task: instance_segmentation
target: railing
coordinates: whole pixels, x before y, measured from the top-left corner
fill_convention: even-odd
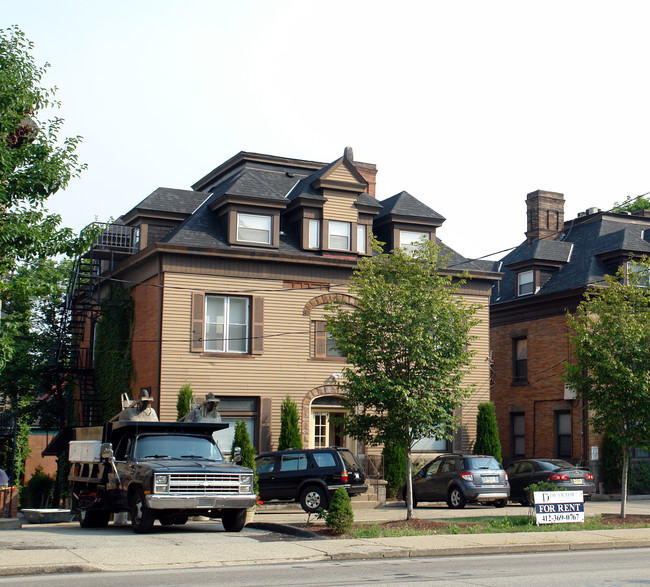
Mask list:
[[[135,253],[139,251],[140,243],[140,228],[112,223],[95,223],[91,224],[91,228],[104,228],[93,244],[93,249],[105,249],[129,253]]]

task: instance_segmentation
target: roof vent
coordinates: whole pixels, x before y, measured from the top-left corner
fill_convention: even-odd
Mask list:
[[[585,212],[578,212],[577,217],[579,218],[581,218],[587,215],[586,214]]]
[[[586,210],[586,214],[588,215],[595,214],[600,212],[600,209],[596,207],[591,207]]]

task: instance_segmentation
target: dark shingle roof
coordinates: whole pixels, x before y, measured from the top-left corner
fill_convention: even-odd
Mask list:
[[[196,191],[171,188],[159,187],[151,194],[144,199],[131,210],[144,210],[168,212],[176,212],[184,214],[190,214],[196,210],[199,206],[209,195],[208,193]]]
[[[446,219],[423,203],[418,200],[406,191],[403,191],[395,195],[380,202],[382,206],[382,211],[378,214],[377,218],[381,218],[387,215],[391,214],[408,217],[412,217],[434,219],[441,221]]]

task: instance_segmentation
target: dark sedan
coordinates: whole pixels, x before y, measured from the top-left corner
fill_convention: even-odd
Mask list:
[[[511,489],[510,499],[525,505],[529,504],[525,489],[529,485],[541,482],[552,482],[560,488],[565,488],[569,490],[582,490],[586,500],[594,493],[596,488],[593,475],[590,471],[575,466],[563,460],[555,459],[526,459],[513,462],[506,469]]]

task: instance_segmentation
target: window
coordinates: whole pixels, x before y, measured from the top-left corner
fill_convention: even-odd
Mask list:
[[[426,438],[423,438],[415,442],[412,449],[413,451],[436,452],[447,452],[449,449],[449,444],[447,440],[439,440],[434,437],[430,437]]]
[[[571,446],[572,442],[571,427],[571,413],[568,411],[557,411],[555,414],[555,458],[571,459]]]
[[[527,338],[525,337],[513,339],[513,383],[527,383]]]
[[[520,272],[517,277],[518,281],[518,296],[530,295],[534,293],[534,273],[531,269],[530,271]]]
[[[411,254],[425,241],[429,241],[429,233],[424,232],[406,231],[400,230],[399,239],[399,247],[403,249],[408,253]]]
[[[521,457],[525,456],[525,415],[522,413],[511,413],[510,416],[511,444],[511,457]]]
[[[627,263],[627,283],[630,285],[635,285],[639,287],[650,287],[650,274],[648,268],[644,265],[631,261]]]
[[[286,454],[281,457],[280,471],[291,471],[306,470],[308,462],[306,453],[296,453],[294,454]]]
[[[335,348],[336,342],[325,328],[325,321],[318,321],[313,321],[314,333],[314,356],[320,358],[339,359],[343,359],[343,355]]]
[[[350,249],[351,226],[349,222],[329,221],[328,225],[329,227],[329,249],[349,251]]]
[[[258,445],[259,405],[259,400],[255,397],[229,397],[219,396],[219,403],[218,408],[222,423],[228,423],[229,427],[225,429],[214,432],[213,437],[224,454],[230,452],[234,438],[235,426],[238,421],[244,421],[250,438],[253,445],[257,447]]]
[[[249,297],[213,296],[207,295],[205,299],[205,327],[204,350],[208,352],[248,353]]]
[[[272,220],[271,216],[265,215],[261,215],[237,213],[237,242],[247,242],[263,244],[271,244],[271,238]]]
[[[336,463],[333,454],[328,452],[321,453],[315,452],[313,456],[317,466],[322,468],[327,467],[335,467]]]
[[[358,253],[362,254],[366,254],[367,246],[367,225],[357,224],[357,249]]]
[[[310,249],[316,249],[320,248],[320,220],[310,219],[308,225],[308,245]]]

